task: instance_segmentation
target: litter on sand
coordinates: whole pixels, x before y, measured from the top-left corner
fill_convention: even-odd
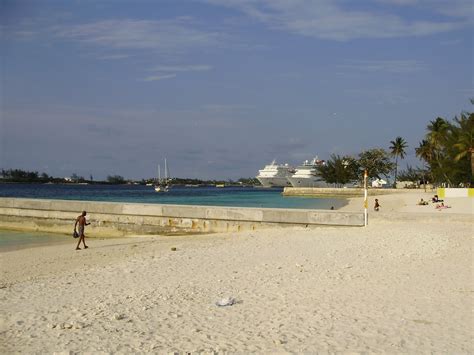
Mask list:
[[[230,297],[226,297],[216,302],[216,305],[220,307],[231,306],[235,304],[236,304],[236,302],[235,298]]]

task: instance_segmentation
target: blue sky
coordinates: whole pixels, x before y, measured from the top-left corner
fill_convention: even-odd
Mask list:
[[[117,174],[131,179],[156,176],[157,165],[167,157],[172,175],[182,177],[211,178],[234,178],[255,176],[258,169],[272,160],[297,164],[316,155],[323,159],[334,153],[355,155],[366,148],[388,148],[390,140],[400,135],[409,143],[408,156],[400,166],[419,164],[413,151],[424,135],[427,123],[438,116],[451,119],[462,111],[473,109],[468,99],[473,97],[473,6],[470,0],[272,0],[42,1],[0,0],[0,91],[0,167],[43,171],[55,176],[92,175],[98,179]]]

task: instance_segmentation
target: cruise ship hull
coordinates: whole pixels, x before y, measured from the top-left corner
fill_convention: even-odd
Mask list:
[[[313,178],[293,177],[288,177],[287,179],[289,183],[290,183],[292,187],[314,187],[316,188],[329,187],[327,183],[323,181],[320,181],[317,177]]]
[[[258,181],[260,182],[263,187],[286,187],[291,186],[291,184],[287,179],[286,177],[257,177]]]

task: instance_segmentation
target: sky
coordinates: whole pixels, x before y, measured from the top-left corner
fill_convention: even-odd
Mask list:
[[[76,175],[103,179],[110,175],[120,175],[130,179],[153,178],[166,157],[172,177],[231,179],[255,176],[260,168],[272,161],[297,165],[315,156],[325,160],[332,154],[353,155],[370,148],[389,148],[390,141],[401,135],[408,143],[407,155],[399,167],[422,165],[413,153],[426,132],[427,123],[439,116],[449,119],[473,108],[469,100],[474,97],[473,72],[473,2],[469,0],[176,0],[42,1],[0,0],[0,168],[33,170],[60,177]]]

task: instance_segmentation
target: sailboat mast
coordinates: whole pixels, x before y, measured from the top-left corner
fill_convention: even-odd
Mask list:
[[[167,182],[168,176],[167,165],[167,161],[165,157],[164,161],[165,165],[165,173],[164,171],[165,175],[165,179]]]
[[[162,182],[161,181],[161,173],[160,166],[158,163],[158,183]]]

